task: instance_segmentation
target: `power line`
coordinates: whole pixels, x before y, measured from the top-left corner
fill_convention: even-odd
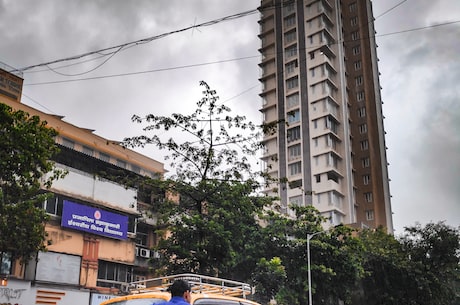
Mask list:
[[[143,71],[115,74],[102,76],[98,76],[85,78],[80,78],[68,80],[53,81],[27,84],[24,84],[24,86],[30,86],[50,84],[73,82],[79,81],[101,79],[110,78],[135,75],[151,73],[168,71],[196,67],[217,64],[242,60],[260,57],[260,54],[255,56],[250,56],[231,59],[217,61],[202,63],[186,65],[173,67],[156,69]]]
[[[29,66],[13,70],[8,72],[13,72],[18,71],[23,72],[38,67],[44,66],[56,73],[55,69],[49,68],[49,65],[61,62],[75,60],[92,55],[97,54],[101,55],[102,57],[111,55],[111,57],[115,54],[121,51],[138,45],[147,43],[174,34],[201,27],[210,26],[221,22],[234,20],[254,14],[260,11],[268,10],[277,7],[283,7],[281,6],[297,1],[295,0],[289,0],[282,3],[277,3],[272,5],[261,7],[243,12],[238,13],[209,21],[199,24],[195,24],[185,28],[138,40],[107,48],[89,52],[82,54],[66,58]],[[102,63],[102,64],[91,70],[80,74],[85,74],[95,70],[104,64],[107,60]],[[106,52],[104,51],[112,51],[107,54],[101,54],[101,52]],[[66,65],[59,68],[70,66],[76,64]],[[119,49],[115,51],[110,50]]]
[[[192,29],[202,27],[210,26],[221,22],[228,21],[240,18],[251,15],[257,13],[258,9],[253,9],[247,11],[231,15],[210,21],[180,29],[154,36],[138,40],[107,48],[89,52],[82,54],[52,61],[33,65],[14,70],[9,72],[21,71],[22,72],[38,67],[47,66],[61,62],[75,60],[83,58],[91,55],[98,54],[106,56],[115,54],[120,51],[129,47],[136,46],[141,44],[145,44],[158,39],[163,38],[170,35],[182,32]],[[106,52],[111,51],[106,54],[101,54],[101,52]],[[117,49],[114,51],[112,50]]]
[[[87,71],[79,73],[73,74],[68,74],[56,71],[56,70],[52,68],[48,65],[45,65],[48,69],[57,74],[63,76],[78,76],[90,73],[90,72],[94,71],[103,65],[115,55],[120,51],[122,50],[121,46],[117,51],[113,52],[110,56],[101,63],[95,67]]]
[[[35,68],[43,66],[55,73],[64,76],[77,76],[86,74],[96,70],[103,65],[116,54],[121,51],[140,44],[144,44],[173,34],[178,33],[192,29],[213,25],[225,21],[233,20],[251,15],[259,11],[268,10],[280,6],[288,4],[296,1],[292,0],[286,2],[250,10],[202,23],[197,25],[195,24],[185,28],[138,40],[107,48],[89,52],[82,54],[70,57],[33,65],[14,70],[9,72],[19,71],[23,72]],[[100,57],[111,56],[95,67],[85,72],[74,74],[67,74],[56,71],[57,69],[73,65],[79,64],[81,63],[77,63],[56,68],[51,68],[50,65],[66,61],[70,61],[80,59],[97,53]],[[379,15],[374,20],[386,14],[408,0],[404,0]],[[111,52],[104,54],[100,54],[107,51],[111,51]],[[114,51],[111,50],[117,49]],[[82,63],[87,61],[83,61]]]
[[[102,76],[98,76],[85,78],[80,78],[68,80],[64,80],[43,82],[27,84],[24,84],[24,86],[32,86],[63,83],[91,80],[110,78],[143,74],[175,70],[203,66],[223,63],[242,60],[250,59],[260,57],[260,55],[255,55],[253,56],[249,56],[231,59],[222,60],[210,62],[180,66],[165,68],[142,71],[125,73],[115,74]],[[454,21],[443,23],[422,27],[399,31],[383,34],[376,35],[359,39],[362,40],[377,37],[381,37],[422,30],[432,28],[453,24],[460,22],[460,20],[456,20],[458,21]],[[314,46],[305,48],[306,49],[313,49],[321,47],[319,44],[318,46]],[[331,45],[341,43],[341,42],[330,44]]]
[[[408,0],[404,0],[400,2],[394,6],[387,10],[382,13],[376,17],[375,16],[374,20],[379,18],[383,16],[394,9],[401,5]]]

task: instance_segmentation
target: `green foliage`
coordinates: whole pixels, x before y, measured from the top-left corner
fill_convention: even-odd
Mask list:
[[[346,227],[336,227],[324,232],[321,225],[326,221],[316,209],[311,206],[305,207],[292,207],[296,213],[296,218],[291,218],[275,213],[269,213],[264,219],[267,225],[261,230],[263,238],[261,255],[265,257],[280,257],[286,275],[286,279],[277,292],[275,298],[278,304],[308,304],[308,276],[306,242],[307,233],[323,232],[314,236],[310,241],[312,285],[312,292],[315,304],[323,304],[340,299],[349,303],[357,281],[363,272],[358,258],[353,254],[361,248],[359,241],[352,235],[353,231]],[[257,278],[261,277],[256,272]],[[267,286],[268,291],[271,286]]]
[[[423,227],[419,224],[414,226],[405,228],[406,234],[402,237],[400,241],[413,269],[412,273],[414,281],[412,287],[412,298],[419,304],[423,305],[427,304],[436,305],[458,303],[460,294],[458,287],[460,280],[460,230],[449,226],[442,222],[437,223],[430,223]]]
[[[258,263],[253,275],[253,279],[252,279],[255,284],[256,294],[256,300],[262,303],[268,303],[272,299],[274,299],[276,295],[284,285],[286,278],[286,274],[285,269],[280,258],[278,257],[274,257],[268,261],[266,258],[261,258]]]
[[[270,198],[256,195],[255,192],[259,187],[260,172],[252,171],[249,157],[254,157],[261,145],[258,139],[262,136],[260,128],[241,116],[231,116],[229,107],[219,103],[215,92],[204,81],[199,84],[204,87],[203,97],[197,104],[198,108],[191,115],[173,114],[169,117],[149,115],[143,119],[138,116],[133,117],[134,122],[149,123],[143,130],[148,134],[125,139],[125,145],[134,147],[152,144],[161,149],[167,149],[170,153],[168,159],[176,174],[163,184],[165,193],[179,195],[179,202],[165,202],[159,210],[161,215],[159,223],[166,237],[160,242],[158,250],[163,253],[165,272],[174,273],[182,271],[224,276],[236,279],[250,278],[249,272],[257,265],[258,258],[254,255],[253,238],[257,233],[259,226],[256,219],[264,206],[271,202]],[[188,135],[186,140],[180,144],[177,138],[162,139],[158,134],[147,135],[153,131],[162,130],[161,135],[173,129],[181,131]]]
[[[44,224],[46,217],[45,211],[38,207],[45,199],[44,195],[40,193],[41,184],[46,187],[51,185],[52,181],[58,178],[62,173],[53,169],[53,163],[50,158],[57,153],[58,149],[54,142],[54,138],[57,134],[56,130],[46,127],[46,122],[40,120],[38,116],[31,116],[27,113],[22,111],[15,111],[10,107],[4,104],[0,104],[0,219],[0,251],[12,253],[13,258],[21,258],[24,262],[39,250],[43,250],[45,237]],[[41,180],[46,173],[50,173],[45,180]]]
[[[412,227],[405,228],[405,234],[398,239],[386,233],[383,229],[373,230],[367,230],[360,233],[360,238],[364,248],[361,253],[362,264],[366,272],[362,282],[362,296],[366,304],[391,305],[396,304],[423,305],[458,304],[460,279],[459,275],[460,251],[460,234],[459,230],[448,226],[443,223],[430,223],[423,227],[419,224]]]
[[[173,129],[183,132],[187,135],[187,140],[182,143],[177,143],[175,138],[163,139],[157,134],[136,136],[124,140],[125,145],[135,147],[143,147],[149,144],[153,144],[160,149],[166,149],[172,154],[166,157],[170,162],[170,166],[175,169],[176,175],[175,180],[189,183],[195,185],[204,180],[211,179],[233,180],[242,181],[249,177],[257,177],[260,172],[253,172],[248,157],[254,156],[261,147],[259,139],[262,135],[262,129],[251,122],[247,122],[245,116],[230,116],[231,109],[224,105],[218,103],[218,97],[215,91],[210,89],[207,83],[203,81],[199,84],[204,87],[203,97],[197,104],[197,108],[191,115],[186,115],[175,113],[169,117],[150,114],[143,118],[139,116],[133,116],[132,121],[139,123],[149,123],[143,130],[149,132],[161,130],[167,132]]]
[[[172,129],[178,129],[189,135],[185,143],[178,143],[172,138],[163,141],[158,135],[144,135],[127,139],[124,144],[136,147],[151,144],[170,151],[171,166],[176,169],[176,175],[165,181],[157,181],[152,187],[163,194],[178,195],[179,200],[164,201],[155,212],[159,213],[158,231],[164,235],[157,248],[163,255],[159,265],[164,273],[194,272],[252,282],[257,288],[257,299],[265,304],[274,298],[281,305],[308,304],[307,234],[321,232],[310,239],[312,294],[314,304],[337,304],[338,299],[347,304],[392,305],[456,304],[455,295],[459,296],[459,232],[442,224],[431,224],[424,228],[417,226],[406,229],[408,234],[399,240],[382,229],[357,231],[345,226],[338,226],[323,232],[323,226],[326,220],[314,207],[291,207],[295,212],[295,218],[264,210],[265,206],[272,204],[273,198],[257,195],[256,190],[261,186],[258,179],[263,173],[252,171],[248,159],[255,154],[261,145],[258,139],[262,133],[272,133],[275,126],[256,126],[240,116],[230,117],[228,107],[217,104],[218,98],[206,83],[202,82],[204,96],[198,103],[198,109],[190,115],[174,114],[170,117],[148,115],[145,119],[135,116],[133,121],[149,123],[143,130],[150,132],[160,130],[162,134]],[[284,177],[277,182],[288,183]],[[237,128],[240,132],[230,133]]]

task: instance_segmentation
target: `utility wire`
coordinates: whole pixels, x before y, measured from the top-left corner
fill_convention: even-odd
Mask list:
[[[43,82],[36,83],[24,84],[24,86],[33,86],[42,85],[63,83],[80,81],[100,79],[110,78],[143,74],[159,72],[175,70],[209,65],[235,61],[243,60],[260,57],[260,55],[256,55],[254,56],[249,56],[231,59],[222,60],[218,61],[195,64],[179,66],[173,67],[142,71],[125,73],[115,74],[102,76],[98,76],[86,78],[80,78],[68,80],[53,81]],[[443,23],[422,27],[405,30],[383,34],[381,34],[363,38],[359,39],[362,40],[377,37],[381,37],[422,30],[432,28],[453,24],[460,23],[460,19],[456,21],[454,21]],[[320,45],[316,46],[304,48],[307,49],[316,49],[322,46]],[[338,44],[338,42],[329,45]]]
[[[92,55],[97,54],[104,56],[107,56],[132,47],[142,44],[148,43],[155,40],[174,34],[197,28],[202,27],[210,26],[221,22],[234,20],[254,14],[260,11],[269,10],[273,8],[285,5],[297,1],[295,0],[290,0],[283,3],[277,3],[272,5],[261,7],[216,19],[199,24],[195,24],[185,28],[138,40],[107,48],[89,52],[82,54],[66,58],[29,66],[18,69],[13,70],[8,72],[14,72],[18,71],[23,72],[35,68],[44,66],[47,67],[52,64],[67,61],[75,60]],[[101,52],[105,52],[110,51],[109,53],[105,54],[101,54]],[[96,69],[100,67],[104,62],[102,64],[96,67]],[[115,51],[111,51],[114,49],[119,49]],[[55,68],[53,71],[55,72]],[[88,72],[95,71],[94,70]]]
[[[375,16],[374,21],[379,18],[396,8],[401,5],[408,0],[404,0],[400,2],[394,6],[387,10],[382,13],[376,17]]]
[[[81,73],[73,74],[67,74],[60,72],[59,72],[55,69],[51,68],[50,65],[45,65],[48,69],[57,74],[63,76],[78,76],[90,73],[90,72],[94,71],[103,65],[109,60],[116,54],[123,49],[122,48],[121,46],[117,51],[113,52],[110,56],[101,63],[95,67],[87,71]],[[105,56],[104,54],[103,56]]]
[[[257,8],[247,11],[228,16],[188,27],[154,36],[138,40],[107,48],[89,52],[82,54],[74,56],[39,64],[37,64],[21,68],[9,72],[21,71],[22,72],[35,68],[39,67],[48,66],[52,64],[80,59],[91,55],[98,54],[102,52],[111,51],[106,54],[101,54],[107,56],[116,53],[128,47],[136,46],[141,44],[145,44],[158,39],[163,38],[170,35],[182,32],[192,29],[202,27],[210,26],[221,22],[228,21],[240,18],[254,14],[258,12]],[[114,51],[114,49],[118,49]]]
[[[50,84],[63,83],[81,81],[86,80],[90,80],[110,78],[135,75],[151,73],[168,71],[189,68],[203,66],[223,63],[242,60],[261,57],[258,55],[254,56],[250,56],[224,60],[209,62],[194,64],[180,66],[150,70],[124,73],[101,76],[98,76],[86,78],[80,78],[68,80],[53,81],[27,84],[24,84],[24,86],[30,86]]]
[[[271,9],[279,5],[283,5],[283,3],[256,9],[254,9],[217,19],[188,27],[182,29],[135,41],[126,43],[116,46],[98,50],[66,58],[29,66],[11,71],[12,72],[19,71],[23,72],[34,68],[44,66],[54,73],[64,76],[77,76],[86,74],[96,70],[103,65],[116,54],[121,51],[137,45],[146,43],[177,33],[200,27],[209,26],[225,21],[232,20],[251,15],[255,13],[259,10],[262,11]],[[78,63],[76,63],[55,68],[50,67],[51,64],[79,59],[99,53],[100,57],[110,56],[109,58],[98,65],[96,67],[84,72],[76,74],[67,74],[56,71],[57,69],[83,63],[89,61],[89,60]],[[404,0],[379,15],[374,20],[386,14],[408,0]],[[284,5],[296,1],[292,0],[284,3]],[[112,51],[106,54],[100,54],[106,51]],[[114,51],[110,50],[118,49]],[[45,69],[40,71],[46,71]]]

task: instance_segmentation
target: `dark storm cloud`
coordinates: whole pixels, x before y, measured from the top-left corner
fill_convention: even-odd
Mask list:
[[[392,202],[397,233],[402,233],[402,227],[420,222],[447,220],[450,225],[460,224],[460,207],[458,200],[460,193],[460,140],[457,132],[460,128],[460,94],[458,84],[460,80],[460,64],[458,60],[460,24],[436,26],[443,23],[454,20],[455,5],[460,9],[459,4],[453,1],[409,1],[390,14],[377,21],[379,34],[403,32],[378,38],[382,89],[383,96],[390,167]]]
[[[399,232],[404,225],[412,225],[415,221],[442,220],[447,214],[450,223],[460,224],[458,205],[451,200],[458,198],[458,166],[459,94],[460,70],[458,57],[460,36],[458,24],[386,36],[382,35],[459,19],[460,0],[409,0],[375,20],[384,111],[391,181],[390,186],[396,226]],[[153,70],[223,61],[216,64],[104,79],[24,87],[24,94],[34,99],[38,104],[24,96],[23,102],[46,112],[64,115],[67,121],[78,126],[96,130],[96,134],[115,140],[139,134],[141,126],[131,124],[130,117],[134,114],[144,115],[150,113],[167,115],[173,112],[190,113],[201,96],[200,80],[205,80],[237,115],[246,115],[254,121],[260,120],[259,74],[258,61],[258,14],[180,33],[121,51],[96,70],[80,77],[91,77]],[[0,0],[0,61],[18,68],[80,54],[177,30],[197,24],[256,8],[260,0],[139,0],[135,1],[113,0],[87,0],[73,1],[51,0]],[[74,79],[59,75],[42,67],[24,74],[25,84]],[[57,70],[69,74],[77,74],[96,68],[105,58]],[[402,1],[399,0],[373,0],[375,16],[379,15]],[[150,147],[144,153],[162,162],[162,156]],[[66,61],[52,68],[75,63]],[[255,58],[237,60],[247,56]]]

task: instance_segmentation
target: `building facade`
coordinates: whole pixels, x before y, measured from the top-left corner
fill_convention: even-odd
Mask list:
[[[51,195],[43,205],[50,218],[46,225],[48,251],[38,253],[36,259],[24,264],[8,259],[8,252],[0,252],[1,278],[5,280],[0,288],[0,304],[51,304],[79,305],[86,304],[97,305],[107,299],[118,295],[124,283],[142,280],[152,276],[157,252],[150,250],[157,242],[155,218],[151,214],[153,208],[163,200],[165,195],[135,184],[130,186],[125,183],[126,179],[162,178],[165,172],[163,164],[159,162],[97,135],[91,130],[75,126],[67,122],[60,116],[44,113],[21,103],[22,80],[21,76],[6,72],[7,67],[3,65],[0,70],[0,102],[8,105],[15,110],[23,110],[31,115],[36,115],[49,126],[57,130],[59,134],[54,141],[60,148],[60,152],[54,160],[56,167],[66,171],[66,176],[54,182],[50,189],[42,189]]]
[[[267,194],[279,196],[279,208],[281,212],[292,215],[291,205],[314,205],[329,221],[329,225],[349,224],[361,227],[386,227],[390,233],[393,229],[382,108],[373,21],[372,4],[370,0],[262,0],[260,8],[260,34],[262,59],[260,63],[262,91],[260,95],[263,101],[261,110],[264,123],[279,122],[277,131],[264,137],[263,161],[269,174],[280,181],[271,185],[265,190]]]

